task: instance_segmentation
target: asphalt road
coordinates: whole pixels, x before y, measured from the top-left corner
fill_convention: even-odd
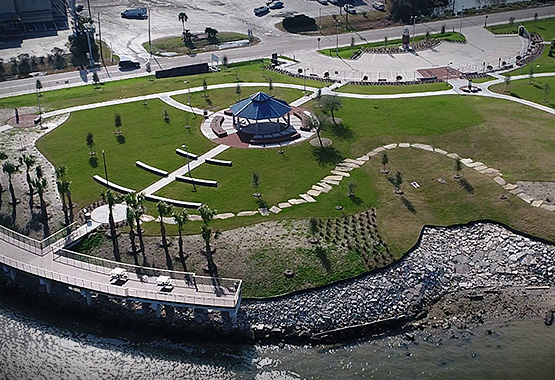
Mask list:
[[[250,47],[227,50],[225,52],[230,62],[270,56],[275,52],[293,57],[299,52],[315,50],[318,44],[316,36],[285,35],[283,32],[281,36],[267,36],[257,45]],[[59,88],[82,85],[91,82],[92,70],[82,70],[44,76],[40,78],[45,90]],[[507,23],[510,17],[514,17],[516,21],[531,20],[536,12],[542,18],[555,16],[555,6],[535,8],[488,15],[488,25]],[[195,63],[210,62],[211,53],[206,53],[193,56],[183,56],[164,58],[157,58],[151,61],[153,70],[163,69]],[[0,83],[0,98],[34,91],[36,78],[30,78]],[[371,30],[355,34],[356,44],[363,40],[372,41],[382,41],[386,35],[389,39],[401,37],[403,26],[398,26],[379,30]],[[122,72],[115,66],[98,69],[98,73],[102,81],[113,80],[146,75],[144,64],[141,69],[129,72]],[[453,19],[421,24],[417,24],[415,28],[416,34],[422,34],[428,31],[439,31],[444,24],[447,30],[459,30],[461,24],[460,19]],[[336,36],[321,36],[321,48],[334,47],[338,40],[339,46],[350,45],[352,34],[342,34],[336,41]],[[463,18],[462,29],[471,26],[484,26],[485,15]],[[219,52],[220,60],[224,53]]]

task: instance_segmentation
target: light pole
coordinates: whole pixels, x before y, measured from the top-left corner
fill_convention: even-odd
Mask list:
[[[106,161],[105,154],[104,150],[102,150],[103,163],[104,167],[106,183],[106,186],[108,186],[108,174]]]
[[[184,81],[184,84],[187,84],[188,88],[188,103],[190,107],[191,111],[191,114],[192,112],[194,117],[196,120],[196,114],[195,114],[192,106],[191,97],[190,86],[190,82],[188,81]],[[188,122],[187,123],[188,125]]]
[[[464,10],[464,6],[462,6],[461,9],[460,26],[459,34],[463,35],[462,34],[462,28],[463,18]]]
[[[488,15],[485,15],[485,21],[484,28],[488,27],[487,26]]]
[[[413,22],[413,35],[412,42],[413,48],[414,50],[415,38],[415,24],[416,16],[411,16],[411,18]]]
[[[303,87],[304,89],[303,90],[306,94],[306,71],[310,69],[308,68],[303,68]]]
[[[336,32],[336,56],[338,56],[338,34],[339,22],[336,18],[335,22]]]
[[[148,9],[148,26],[149,50],[150,58],[152,58],[151,40],[151,26],[150,28],[151,22],[151,17],[150,6]]]
[[[450,65],[454,63],[453,62],[449,62],[447,66],[447,82],[450,78],[450,73],[449,68],[450,70]]]
[[[186,155],[188,171],[189,176],[191,179],[191,180],[193,179],[191,173],[190,165],[189,156],[188,146],[184,144],[181,146],[185,149],[187,154]],[[192,180],[193,190],[195,192],[197,191],[195,183]]]

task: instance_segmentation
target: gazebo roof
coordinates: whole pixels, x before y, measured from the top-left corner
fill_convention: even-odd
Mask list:
[[[261,120],[265,119],[278,118],[286,114],[291,111],[291,107],[284,101],[273,97],[263,92],[258,92],[245,99],[241,100],[230,108],[234,115],[240,117],[253,120]]]

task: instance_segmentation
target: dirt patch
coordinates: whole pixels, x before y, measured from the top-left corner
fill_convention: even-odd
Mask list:
[[[518,181],[517,184],[522,191],[535,199],[541,200],[545,203],[551,205],[555,205],[555,182],[539,182],[531,181],[533,182],[523,181]]]

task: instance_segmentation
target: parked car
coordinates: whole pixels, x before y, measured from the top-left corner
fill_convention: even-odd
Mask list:
[[[276,1],[278,2],[275,2],[268,7],[271,9],[280,9],[284,7],[284,3],[280,1]]]
[[[329,0],[329,4],[330,3],[334,5],[338,5],[340,4],[342,0]]]
[[[139,69],[141,65],[140,64],[138,61],[130,59],[122,59],[124,60],[120,60],[119,65],[118,65],[120,70],[130,70]]]
[[[328,3],[328,0],[317,0],[320,4],[325,5],[329,4]]]
[[[372,4],[372,5],[374,9],[381,11],[385,11],[385,8],[384,3],[380,1],[377,1]]]
[[[122,12],[121,11],[121,16],[122,18],[135,19],[147,19],[148,17],[148,13],[146,8],[138,8],[136,9],[129,9]]]
[[[270,9],[266,6],[262,6],[254,9],[254,14],[257,16],[262,16],[268,13]]]
[[[355,14],[357,13],[356,10],[352,4],[345,4],[344,7],[344,11],[350,14]]]

